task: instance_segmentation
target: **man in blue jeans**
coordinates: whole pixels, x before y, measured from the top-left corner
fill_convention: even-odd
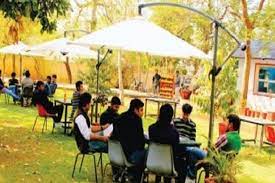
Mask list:
[[[144,132],[142,122],[143,110],[144,104],[141,100],[137,99],[133,99],[130,103],[129,110],[121,114],[116,123],[113,124],[114,126],[112,137],[120,142],[121,144],[127,160],[135,165],[135,167],[129,170],[130,177],[129,178],[132,183],[140,182],[141,175],[144,169],[144,163],[146,151],[145,150],[145,143]]]
[[[196,124],[190,119],[190,115],[193,109],[193,108],[189,103],[188,105],[187,103],[182,106],[182,118],[177,118],[173,120],[174,125],[178,131],[181,137],[187,138],[194,141],[196,140]],[[187,174],[189,178],[194,179],[196,176],[196,169],[195,165],[199,159],[200,161],[206,157],[206,152],[202,151],[199,147],[186,147],[186,150],[185,148],[189,160],[187,168],[188,173]]]
[[[98,152],[102,152],[107,153],[108,151],[108,147],[107,142],[109,137],[105,136],[98,135],[95,133],[103,131],[105,129],[109,126],[108,124],[103,126],[95,125],[97,126],[91,126],[90,120],[88,116],[88,112],[90,108],[91,104],[91,95],[88,93],[82,93],[84,94],[80,95],[78,113],[76,118],[75,119],[74,129],[75,131],[75,138],[78,146],[81,151],[86,153],[94,150]]]

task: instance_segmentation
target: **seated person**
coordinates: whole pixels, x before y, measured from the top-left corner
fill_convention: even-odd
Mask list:
[[[226,125],[226,129],[227,127],[226,133],[220,136],[215,144],[215,148],[221,153],[224,153],[228,158],[232,158],[232,156],[227,156],[233,154],[233,156],[237,154],[238,154],[241,149],[241,139],[239,134],[240,124],[240,119],[237,115],[233,114],[231,114],[227,116]],[[206,177],[209,177],[209,171],[208,169],[212,167],[212,165],[206,162],[202,161],[196,166],[200,167],[204,167],[206,172]],[[230,153],[232,154],[227,154]]]
[[[18,100],[21,98],[18,96],[10,90],[8,89],[4,86],[4,81],[3,83],[1,76],[2,72],[0,69],[0,90],[1,92],[9,95],[14,98]]]
[[[187,103],[182,106],[182,118],[177,118],[173,120],[174,125],[178,131],[181,137],[187,138],[194,141],[196,140],[196,124],[190,119],[190,115],[192,111],[193,107],[189,104],[188,105]],[[188,166],[187,171],[188,169],[188,177],[192,179],[194,179],[196,176],[196,169],[195,165],[198,160],[203,160],[206,155],[207,154],[198,147],[186,147],[186,154],[187,154],[189,158]]]
[[[149,127],[149,136],[150,140],[157,143],[168,144],[172,145],[173,149],[175,166],[179,176],[179,179],[175,182],[184,182],[185,180],[184,165],[184,161],[181,159],[176,157],[179,156],[181,153],[185,153],[183,152],[179,152],[179,134],[175,127],[171,124],[172,119],[173,115],[173,109],[171,105],[170,104],[166,104],[162,106],[161,105],[157,122],[153,124]],[[171,178],[164,178],[164,182],[167,183],[167,182],[171,182]],[[161,182],[161,177],[156,177],[156,181],[154,182]]]
[[[111,124],[115,122],[119,116],[118,111],[121,104],[121,102],[119,98],[115,96],[111,98],[111,104],[106,111],[101,114],[100,119],[100,124],[103,125],[107,124]]]
[[[16,79],[16,73],[14,72],[12,72],[11,77],[11,79],[9,79],[9,90],[11,90],[15,95],[19,95],[18,87],[17,86],[19,83],[18,79]],[[15,98],[13,98],[14,103],[15,102]]]
[[[36,106],[38,104],[43,106],[46,111],[51,114],[57,114],[57,116],[53,116],[53,118],[54,122],[60,122],[62,117],[63,109],[64,108],[63,105],[60,105],[54,106],[52,102],[50,102],[45,92],[45,86],[43,82],[42,81],[38,81],[36,85],[36,89],[33,96],[33,102]]]
[[[51,93],[53,96],[55,94],[57,87],[56,78],[57,80],[57,75],[55,74],[52,75],[52,80],[50,85]]]
[[[107,153],[108,151],[108,144],[107,146],[108,137],[106,136],[102,136],[95,134],[107,128],[108,126],[109,125],[99,126],[91,126],[90,120],[88,116],[88,112],[90,108],[91,104],[91,95],[88,93],[84,93],[80,96],[79,100],[79,104],[78,113],[74,123],[75,129],[74,127],[75,138],[78,146],[82,152],[86,153],[94,150],[98,152],[103,152]]]
[[[30,72],[27,70],[25,73],[25,77],[22,81],[21,83],[22,87],[23,104],[23,106],[27,106],[31,104],[31,98],[33,94],[33,87],[34,83],[32,79],[30,77]]]
[[[16,73],[14,72],[12,72],[11,77],[11,79],[9,79],[9,86],[16,85],[20,84],[19,83],[18,79],[16,79]]]
[[[114,129],[112,134],[112,138],[119,140],[121,144],[126,157],[128,161],[134,164],[135,166],[134,168],[129,170],[129,179],[133,182],[140,182],[141,176],[144,169],[144,161],[146,152],[144,147],[145,143],[144,133],[142,121],[144,103],[138,99],[133,99],[130,103],[129,110],[121,114],[117,122],[112,125],[114,125]]]
[[[47,76],[47,78],[45,84],[45,92],[47,96],[52,96],[51,89],[50,84],[51,86],[51,76]]]
[[[77,109],[78,108],[80,95],[84,92],[83,82],[81,81],[77,81],[75,84],[76,89],[73,94],[72,99],[72,110],[70,118],[70,121],[73,121],[74,116],[75,118],[75,113]]]
[[[233,114],[231,114],[227,116],[226,124],[227,128],[226,133],[220,136],[217,141],[215,145],[215,148],[220,151],[223,152],[228,152],[233,151],[238,154],[241,148],[241,139],[239,133],[240,123],[240,119],[237,115]]]

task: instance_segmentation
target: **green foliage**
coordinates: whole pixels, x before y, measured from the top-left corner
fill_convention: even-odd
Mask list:
[[[108,63],[109,64],[104,63],[100,66],[99,75],[99,93],[102,94],[106,94],[110,93],[110,89],[112,86],[111,82],[114,77],[112,74],[115,69],[113,65]],[[84,83],[88,85],[88,91],[92,93],[96,93],[96,80],[97,82],[96,61],[94,60],[90,61],[89,61],[86,63],[87,69],[85,72],[80,72],[79,77],[80,79],[84,81]],[[108,62],[108,59],[107,61],[104,62]]]
[[[51,32],[56,29],[56,23],[57,23],[55,19],[52,18],[55,16],[64,16],[69,7],[69,4],[67,0],[53,0],[55,1],[49,0],[15,0],[2,0],[0,3],[0,10],[4,13],[4,17],[6,18],[10,18],[16,21],[16,22],[20,21],[20,17],[25,17],[29,18],[33,21],[37,20],[38,21],[39,21],[42,26],[41,28],[41,32],[48,31],[46,32]]]
[[[240,160],[239,161],[238,156],[235,155],[235,152],[229,152],[227,153],[223,152],[219,152],[213,145],[208,151],[208,156],[206,160],[209,164],[211,164],[212,169],[214,169],[215,173],[213,176],[217,182],[218,183],[237,183],[237,179],[236,178],[237,174],[239,174],[241,169]]]
[[[231,113],[235,113],[237,109],[238,94],[239,94],[236,88],[237,86],[237,73],[236,64],[234,60],[232,60],[224,66],[223,69],[218,76],[216,80],[215,95],[215,104],[214,102],[215,115],[221,117],[225,117]],[[200,108],[202,112],[208,113],[210,108],[210,98],[211,84],[211,80],[205,79],[208,78],[208,75],[211,65],[208,63],[203,63],[204,71],[200,76],[197,82],[200,87],[198,91],[198,95],[193,96],[193,100]]]

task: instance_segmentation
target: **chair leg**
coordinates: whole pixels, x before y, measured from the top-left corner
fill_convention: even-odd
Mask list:
[[[101,171],[101,176],[103,176],[103,156],[102,158],[103,154],[101,153],[100,152],[100,157]]]
[[[143,183],[144,179],[143,181],[144,177],[144,173],[143,171],[141,178],[140,183]]]
[[[74,165],[72,175],[72,179],[74,176],[75,168],[77,163],[78,157],[81,153],[78,153],[76,156]]]
[[[108,166],[112,166],[111,165],[110,163],[107,163],[104,168],[102,178],[102,183],[104,183],[104,179],[106,172]]]
[[[82,168],[82,167],[85,156],[85,154],[83,154],[80,166],[79,171],[80,173]]]
[[[93,155],[94,163],[95,177],[95,179],[96,183],[98,183],[97,172],[96,159],[95,155],[93,153],[92,157]]]
[[[54,133],[55,123],[53,120],[52,134]]]
[[[32,130],[33,132],[38,118],[38,116],[36,116],[36,118],[34,122],[34,124]]]
[[[47,116],[46,118],[46,132],[47,130]]]
[[[46,122],[46,118],[44,118],[44,121],[42,129],[42,134],[44,131],[44,130]]]

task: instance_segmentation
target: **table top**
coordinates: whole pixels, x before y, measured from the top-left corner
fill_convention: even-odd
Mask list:
[[[185,146],[199,146],[202,144],[200,143],[199,143],[193,140],[191,140],[185,137],[180,137],[180,141],[179,144]],[[147,142],[149,143],[150,141],[148,133],[145,133],[144,136]]]
[[[57,104],[58,103],[65,105],[72,105],[71,99],[66,99],[66,101],[63,99],[56,99],[54,100]]]
[[[146,100],[154,101],[156,102],[160,102],[173,103],[177,103],[175,104],[179,103],[175,101],[170,99],[160,98],[146,98]]]
[[[240,120],[244,122],[256,124],[261,125],[274,125],[275,127],[275,122],[273,122],[269,120],[256,118],[246,116],[242,116],[241,114],[240,119]]]

